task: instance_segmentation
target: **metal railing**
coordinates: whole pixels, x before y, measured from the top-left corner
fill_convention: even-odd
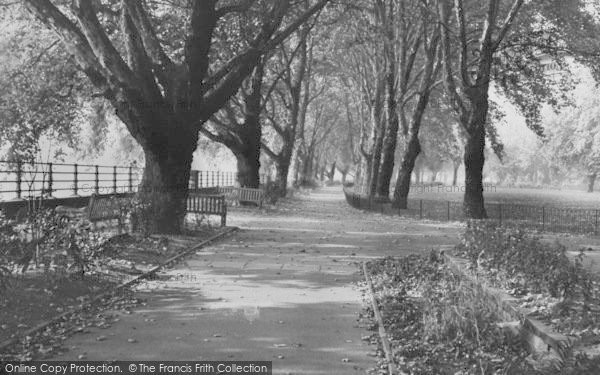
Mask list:
[[[0,200],[18,199],[29,198],[43,195],[47,197],[60,197],[90,195],[94,193],[101,194],[132,192],[136,191],[142,169],[132,166],[114,166],[79,164],[53,163],[25,163],[17,161],[0,161]]]
[[[0,201],[28,199],[42,195],[49,198],[61,198],[83,196],[98,194],[130,193],[136,192],[142,176],[143,169],[135,166],[112,166],[100,165],[56,163],[27,163],[16,161],[0,161]],[[235,186],[238,176],[236,172],[222,171],[207,171],[191,170],[189,189],[196,189],[208,187]],[[260,174],[260,182],[264,184],[267,180],[267,174]]]
[[[519,227],[548,232],[569,233],[600,234],[599,220],[600,216],[600,209],[586,209],[564,208],[490,202],[485,204],[488,220],[495,221],[502,225]],[[378,212],[386,214],[406,216],[421,219],[444,221],[465,221],[462,202],[456,201],[409,199],[407,209],[398,210],[392,208],[391,203],[377,201],[367,195],[355,192],[350,188],[345,188],[344,192],[347,202],[355,208]]]

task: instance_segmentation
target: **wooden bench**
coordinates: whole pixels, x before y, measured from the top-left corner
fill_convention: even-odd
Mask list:
[[[227,205],[224,195],[202,194],[194,192],[190,192],[188,196],[187,205],[187,212],[211,215],[217,215],[221,217],[221,226],[226,226]]]
[[[263,189],[247,188],[228,186],[222,186],[220,187],[201,188],[193,192],[196,193],[210,195],[224,195],[227,202],[231,204],[245,202],[249,202],[254,203],[260,207],[262,206],[265,194]]]
[[[122,197],[98,195],[94,194],[90,198],[87,210],[87,219],[96,227],[97,222],[109,220],[118,220],[118,233],[121,234],[124,222],[122,222],[123,214],[123,209],[132,199],[128,197],[126,198]]]

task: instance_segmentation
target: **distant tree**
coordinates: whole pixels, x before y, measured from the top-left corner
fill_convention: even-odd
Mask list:
[[[573,107],[563,109],[560,114],[550,120],[546,127],[546,135],[543,147],[553,155],[553,161],[559,165],[586,176],[588,180],[588,191],[593,193],[596,180],[600,172],[600,89],[596,87],[586,91],[587,95],[578,97],[575,102]]]
[[[61,45],[57,37],[50,31],[39,32],[28,27],[28,17],[22,9],[16,6],[5,6],[0,15],[0,28],[4,33],[3,38],[0,42],[0,115],[0,142],[8,147],[1,159],[18,160],[24,162],[36,161],[40,155],[40,141],[45,138],[70,146],[76,146],[79,129],[73,125],[79,114],[84,95],[89,95],[89,88],[81,81],[82,75]]]
[[[565,53],[589,62],[600,56],[600,49],[594,51],[586,50],[575,40],[594,26],[584,8],[586,1],[570,0],[566,1],[548,0],[529,2],[522,0],[487,0],[482,2],[467,0],[455,0],[454,4],[446,0],[439,0],[440,19],[446,26],[442,28],[442,40],[446,89],[465,135],[464,163],[465,167],[465,183],[464,210],[467,217],[486,218],[482,184],[486,135],[495,135],[489,128],[488,114],[490,109],[489,92],[492,83],[508,98],[517,105],[527,120],[528,127],[541,134],[540,119],[540,110],[542,103],[547,102],[554,105],[558,103],[557,85],[544,75],[542,59],[547,58],[563,66]],[[585,40],[594,40],[588,35]]]

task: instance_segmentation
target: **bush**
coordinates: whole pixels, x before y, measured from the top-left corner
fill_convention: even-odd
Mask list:
[[[270,204],[276,204],[279,199],[283,196],[283,193],[278,183],[274,181],[268,181],[264,186],[265,193],[264,198],[265,202],[269,203]]]
[[[548,293],[553,297],[568,299],[578,294],[589,300],[592,280],[590,274],[584,270],[582,263],[583,253],[574,259],[569,259],[566,253],[566,248],[559,243],[549,244],[542,242],[539,238],[519,229],[512,229],[499,226],[494,223],[482,221],[469,221],[457,249],[469,259],[472,269],[483,269],[508,281],[516,288],[539,293],[544,292]]]
[[[0,287],[7,287],[10,276],[18,266],[23,273],[27,270],[32,262],[43,265],[45,271],[52,269],[59,271],[75,270],[77,274],[83,275],[93,261],[93,259],[104,243],[103,236],[93,231],[89,223],[84,220],[72,220],[66,216],[57,214],[54,210],[41,209],[29,213],[23,223],[17,223],[0,216]]]

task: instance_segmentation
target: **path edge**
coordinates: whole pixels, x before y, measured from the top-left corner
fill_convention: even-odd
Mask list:
[[[362,267],[363,273],[368,286],[368,291],[372,308],[374,312],[375,317],[378,324],[378,334],[382,345],[386,360],[388,364],[388,375],[393,375],[395,372],[392,352],[391,347],[380,310],[378,306],[378,302],[375,294],[374,289],[370,275],[367,266],[367,262],[363,262]],[[400,371],[399,375],[404,375],[404,373]]]
[[[110,296],[121,290],[152,276],[161,269],[197,251],[213,242],[221,239],[239,230],[239,227],[227,227],[225,230],[212,236],[205,240],[188,248],[180,253],[172,257],[155,267],[135,277],[116,286],[110,290],[99,295],[74,309],[67,311],[56,316],[45,322],[41,323],[18,336],[0,343],[0,354],[11,345],[21,342],[28,336],[31,336],[48,327],[76,313],[81,312],[97,302]]]

